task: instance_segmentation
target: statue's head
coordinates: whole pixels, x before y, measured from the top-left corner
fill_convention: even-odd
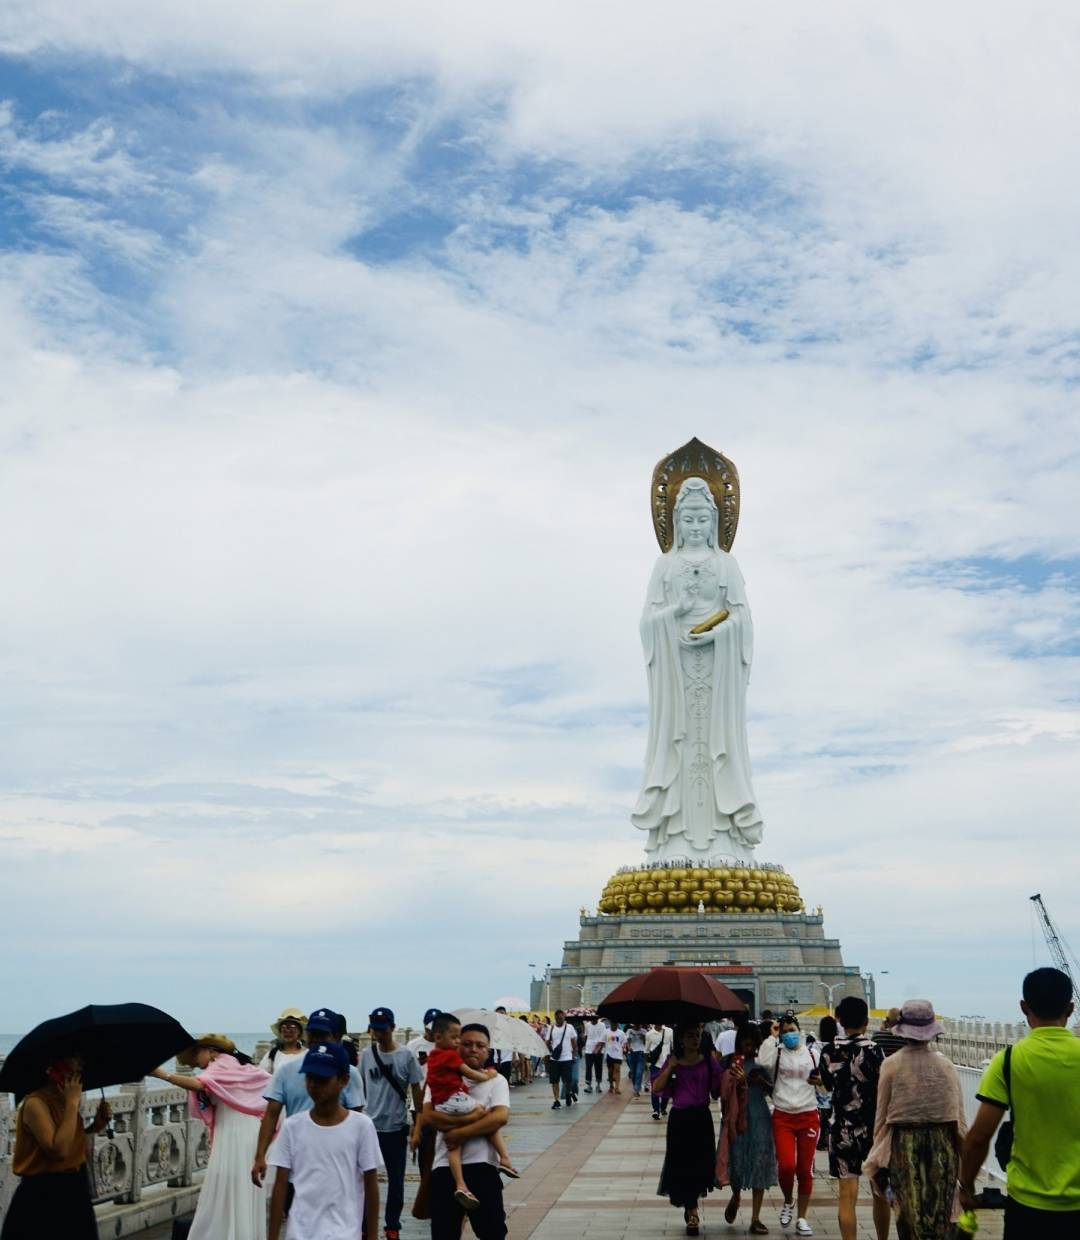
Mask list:
[[[702,478],[691,475],[682,482],[674,505],[675,549],[709,547],[715,550],[717,545],[718,511],[708,482]]]

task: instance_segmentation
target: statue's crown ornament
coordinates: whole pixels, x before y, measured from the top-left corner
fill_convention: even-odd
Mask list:
[[[707,482],[717,506],[719,518],[718,541],[723,551],[730,551],[738,526],[740,502],[740,487],[738,471],[732,461],[695,437],[659,461],[652,472],[651,510],[655,533],[661,550],[665,553],[672,549],[674,534],[674,505],[682,482],[688,477],[701,477]]]

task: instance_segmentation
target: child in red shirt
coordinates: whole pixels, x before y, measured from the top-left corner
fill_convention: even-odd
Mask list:
[[[433,1025],[434,1047],[427,1054],[427,1084],[433,1107],[441,1113],[456,1116],[469,1115],[479,1119],[487,1109],[475,1103],[469,1095],[467,1081],[484,1082],[499,1075],[495,1069],[476,1070],[465,1064],[457,1049],[461,1038],[461,1024],[436,1020]],[[480,1202],[465,1184],[462,1170],[461,1147],[447,1147],[448,1166],[455,1183],[454,1199],[467,1211],[474,1211]],[[519,1174],[513,1167],[501,1131],[496,1131],[486,1137],[498,1154],[500,1171],[512,1178],[519,1178]]]

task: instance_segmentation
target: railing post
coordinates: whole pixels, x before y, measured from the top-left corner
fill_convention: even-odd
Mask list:
[[[5,1217],[15,1186],[15,1179],[11,1170],[11,1161],[13,1149],[13,1135],[14,1119],[9,1097],[6,1093],[0,1093],[0,1225]]]
[[[185,1185],[184,1176],[187,1158],[186,1091],[181,1091],[183,1095],[183,1102],[170,1104],[166,1117],[166,1122],[171,1128],[175,1128],[181,1156],[179,1165],[177,1169],[179,1174],[170,1178],[167,1182],[170,1188],[179,1188]]]
[[[205,1130],[205,1123],[195,1115],[191,1103],[192,1094],[185,1090],[185,1098],[182,1104],[185,1116],[185,1131],[186,1135],[182,1179],[183,1187],[192,1186],[195,1172],[199,1170],[197,1159],[198,1152]]]
[[[146,1126],[146,1098],[147,1088],[144,1079],[124,1087],[133,1092],[132,1133],[132,1173],[131,1186],[126,1198],[129,1203],[136,1203],[141,1199],[145,1178],[145,1153],[148,1137]]]
[[[192,1121],[187,1101],[183,1105],[184,1114],[184,1131],[185,1135],[183,1164],[181,1178],[181,1186],[186,1187],[192,1186],[195,1160],[196,1135],[192,1125]]]

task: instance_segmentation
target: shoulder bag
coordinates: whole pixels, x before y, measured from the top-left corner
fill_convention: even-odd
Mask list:
[[[408,1107],[408,1100],[403,1086],[387,1064],[382,1059],[374,1042],[372,1042],[370,1047],[378,1069],[404,1104]]]
[[[1002,1170],[1006,1170],[1011,1157],[1014,1137],[1014,1106],[1011,1094],[1011,1059],[1012,1045],[1007,1045],[1004,1052],[1003,1073],[1009,1107],[1009,1118],[1002,1123],[997,1133],[994,1145],[994,1154]]]
[[[552,1059],[558,1062],[560,1057],[561,1049],[566,1037],[566,1032],[567,1026],[564,1024],[560,1039],[557,1046],[554,1043],[553,1037],[551,1044],[551,1055]]]

